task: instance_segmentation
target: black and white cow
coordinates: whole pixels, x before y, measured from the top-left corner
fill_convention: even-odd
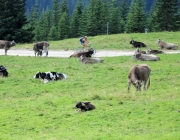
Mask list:
[[[38,71],[34,76],[34,78],[39,78],[43,80],[45,84],[46,83],[49,82],[53,80],[55,81],[60,80],[65,80],[67,78],[66,74],[65,74],[58,72],[40,72]]]
[[[2,77],[8,77],[8,73],[6,68],[4,66],[0,65],[0,75],[2,75]]]

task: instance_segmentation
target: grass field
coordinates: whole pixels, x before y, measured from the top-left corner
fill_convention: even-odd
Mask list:
[[[132,48],[132,47],[129,43],[131,39],[134,39],[135,41],[139,41],[143,42],[148,45],[147,46],[148,48],[157,49],[158,49],[157,43],[156,43],[158,39],[160,39],[166,42],[174,43],[179,46],[180,46],[179,37],[180,39],[180,32],[162,32],[158,33],[149,33],[135,34],[137,33],[131,34],[126,34],[108,35],[104,35],[92,37],[88,37],[89,42],[91,42],[91,47],[95,48],[97,50],[131,50]],[[81,46],[79,42],[79,38],[74,38],[72,39],[68,39],[57,41],[49,41],[50,43],[50,49],[53,50],[65,50],[69,49],[70,50],[74,50],[79,47]],[[19,44],[15,47],[18,49],[32,49],[34,43],[30,43],[32,44]]]
[[[180,72],[180,58],[179,54],[162,54],[158,55],[162,60],[155,62],[139,62],[135,60],[130,56],[110,57],[104,57],[104,63],[99,64],[85,65],[81,64],[76,58],[30,57],[10,56],[0,56],[0,64],[5,66],[9,73],[9,78],[0,78],[0,140],[146,140],[176,140],[180,139],[180,113],[177,112],[180,108]],[[122,49],[121,42],[123,37],[127,39],[127,43],[131,37],[132,38],[149,43],[153,40],[154,46],[151,47],[156,49],[155,39],[160,37],[164,40],[175,43],[180,46],[178,42],[179,33],[153,33],[149,42],[145,36],[151,34],[135,34],[113,35],[109,37],[115,39],[115,41],[107,40],[106,36],[100,37],[88,37],[94,44],[98,44],[98,39],[102,38],[102,43],[97,45],[97,49],[102,49],[102,44],[107,44],[107,50],[112,45],[113,49]],[[134,65],[147,63],[152,71],[150,76],[151,80],[150,88],[146,91],[136,92],[132,85],[129,93],[127,93],[128,75],[129,69]],[[34,79],[33,76],[38,71],[57,71],[67,74],[67,80],[50,82],[44,85],[39,79]],[[96,105],[96,110],[82,113],[73,108],[77,101],[90,101]],[[51,43],[58,44],[64,43],[64,48],[71,44],[71,42],[77,42],[77,39],[70,39]],[[17,46],[17,48],[22,48],[23,44]],[[130,49],[129,43],[127,46]],[[113,45],[118,44],[117,47]],[[119,42],[115,42],[119,39]],[[62,47],[58,49],[64,49]]]

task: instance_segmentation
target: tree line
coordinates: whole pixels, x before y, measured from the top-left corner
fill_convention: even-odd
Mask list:
[[[38,12],[39,6],[37,2],[31,9],[28,19],[25,15],[25,0],[23,0],[1,0],[5,2],[5,6],[0,2],[0,24],[2,28],[0,30],[0,38],[9,40],[12,39],[21,42],[41,41],[42,40],[48,41],[49,40],[61,40],[63,39],[80,37],[85,35],[90,36],[102,35],[107,34],[132,33],[144,33],[146,28],[149,32],[172,31],[178,31],[180,28],[180,6],[178,0],[157,0],[154,4],[149,11],[145,11],[145,6],[146,4],[144,0],[133,0],[129,3],[127,0],[122,0],[120,3],[116,0],[89,0],[89,5],[83,5],[83,0],[79,0],[71,16],[69,13],[69,8],[66,0],[58,1],[60,0],[53,0],[52,8],[48,9],[49,8],[44,9],[41,13]],[[13,4],[10,10],[9,3]],[[1,6],[4,7],[4,12]],[[17,1],[19,1],[18,5]]]

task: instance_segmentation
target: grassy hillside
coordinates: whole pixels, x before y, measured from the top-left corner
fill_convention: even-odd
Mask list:
[[[7,56],[0,56],[1,64],[5,66],[9,73],[9,78],[0,78],[0,129],[0,139],[3,140],[88,140],[160,140],[176,140],[180,138],[180,119],[178,111],[180,108],[180,85],[179,81],[180,77],[180,59],[179,54],[163,55],[159,55],[162,61],[156,62],[138,62],[129,56],[102,58],[106,61],[101,64],[87,65],[83,65],[75,58],[61,58],[41,57],[37,58],[33,57]],[[151,79],[151,87],[146,91],[136,92],[132,85],[130,93],[127,93],[127,77],[129,70],[134,64],[146,63],[152,68]],[[113,44],[112,47],[117,43],[119,47],[122,40],[126,38],[126,43],[129,48],[128,42],[131,37],[138,40],[142,40],[147,43],[154,42],[155,37],[151,35],[150,41],[144,39],[146,34],[142,35],[131,36],[126,35],[95,37],[88,39],[98,44],[98,40],[102,39],[101,44],[97,45],[100,50],[101,45],[104,44],[105,38],[114,39],[115,41],[119,40],[119,43],[112,41],[110,42],[106,41],[106,46]],[[38,71],[58,71],[67,74],[67,80],[52,82],[44,84],[38,79],[33,79],[34,74]],[[93,111],[82,113],[73,108],[77,101],[90,101],[96,105],[97,109]],[[54,43],[61,43],[67,45],[68,39]],[[169,42],[175,42],[174,36],[170,39],[166,38]],[[73,39],[69,42],[77,40]]]
[[[130,34],[126,34],[108,35],[104,35],[92,37],[89,36],[88,39],[90,43],[91,41],[91,47],[95,48],[97,50],[103,49],[106,50],[128,50],[132,49],[132,47],[129,43],[131,39],[134,39],[136,41],[140,41],[145,43],[146,45],[147,43],[147,47],[154,49],[158,49],[158,47],[156,41],[159,39],[161,39],[165,41],[165,42],[169,42],[177,44],[179,47],[180,45],[179,39],[180,37],[180,32],[162,32],[160,33],[148,33],[136,34],[138,33]],[[79,47],[81,46],[79,42],[79,38],[75,38],[71,39],[67,39],[58,41],[50,41],[50,49],[53,50],[65,50],[69,49],[70,50],[74,50]],[[31,51],[33,47],[33,43],[31,44],[19,44],[15,47],[18,49],[20,48],[23,49],[31,49]],[[146,49],[145,47],[144,50]]]

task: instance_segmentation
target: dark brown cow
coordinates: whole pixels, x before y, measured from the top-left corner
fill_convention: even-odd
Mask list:
[[[89,51],[80,52],[76,52],[73,54],[69,56],[72,57],[81,57],[79,56],[87,57],[91,57],[94,53],[95,55],[95,50],[91,49],[87,50]]]
[[[79,108],[82,110],[79,110],[83,112],[92,110],[96,108],[95,105],[94,105],[90,102],[77,102],[75,108]]]
[[[7,49],[8,51],[11,47],[16,46],[16,44],[14,40],[12,41],[0,40],[0,49],[5,49],[5,55],[7,55]]]
[[[160,50],[153,50],[150,48],[146,50],[146,54],[163,54],[164,52]]]
[[[37,52],[37,56],[42,56],[44,52],[45,54],[46,52],[46,56],[48,56],[49,44],[48,42],[44,41],[40,42],[35,43],[33,48],[35,55],[35,57]]]
[[[142,64],[140,65],[136,65],[131,68],[128,76],[128,91],[129,93],[131,83],[136,87],[136,91],[140,91],[141,89],[141,83],[143,83],[144,89],[145,90],[146,90],[146,86],[147,80],[148,82],[147,89],[149,88],[150,84],[150,75],[151,71],[150,67],[146,64]],[[149,79],[149,82],[148,80]]]

